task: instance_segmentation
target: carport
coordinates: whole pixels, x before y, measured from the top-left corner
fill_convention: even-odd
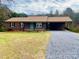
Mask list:
[[[65,28],[69,28],[69,27],[72,22],[72,20],[68,17],[49,17],[48,19],[48,23],[47,24],[48,30],[65,30]]]
[[[64,30],[65,26],[65,22],[51,22],[47,25],[49,26],[49,30]]]

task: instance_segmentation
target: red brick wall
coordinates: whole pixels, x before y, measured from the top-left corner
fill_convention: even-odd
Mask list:
[[[6,24],[5,22],[5,28],[6,26],[7,30],[14,30],[15,31],[20,30],[20,23],[19,22],[15,22],[15,27],[11,27],[11,22],[7,22]]]
[[[11,22],[7,22],[6,24],[5,22],[5,25],[8,30],[19,31],[24,31],[22,30],[27,31],[31,30],[30,29],[25,27],[26,28],[21,28],[20,22],[15,22],[15,27],[11,27]],[[42,29],[37,29],[40,30],[45,30],[45,26],[44,25],[47,23],[43,23],[43,27]],[[27,25],[24,26],[27,26],[30,24],[28,22]],[[37,30],[36,28],[35,30]],[[25,22],[25,24],[26,24],[26,23]]]

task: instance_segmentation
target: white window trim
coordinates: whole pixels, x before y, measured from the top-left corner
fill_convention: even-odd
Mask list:
[[[36,28],[42,28],[42,23],[36,23]]]
[[[24,23],[21,22],[20,24],[22,29],[24,27]]]
[[[11,23],[11,26],[12,28],[16,26],[14,24],[16,23]]]

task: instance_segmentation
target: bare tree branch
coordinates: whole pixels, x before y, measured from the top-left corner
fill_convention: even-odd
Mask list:
[[[14,0],[13,0],[4,0],[5,3],[5,1],[10,2],[16,3],[15,2]],[[1,0],[0,0],[0,4],[2,4],[3,1]]]

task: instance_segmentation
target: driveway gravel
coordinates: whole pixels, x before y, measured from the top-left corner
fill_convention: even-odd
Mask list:
[[[79,34],[77,33],[75,33],[67,31],[51,31],[52,35],[51,36],[50,41],[47,48],[46,55],[46,59],[79,59]]]

